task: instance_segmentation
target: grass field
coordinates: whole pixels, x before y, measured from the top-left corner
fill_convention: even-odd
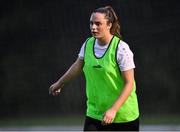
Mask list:
[[[44,131],[64,130],[64,131],[68,130],[72,130],[81,131],[83,127],[84,120],[84,116],[73,115],[69,116],[65,116],[37,117],[24,117],[8,118],[0,119],[0,131],[8,130],[12,131],[18,131],[20,130],[27,131],[31,130]],[[180,130],[180,116],[178,115],[164,115],[162,116],[159,115],[155,116],[142,116],[140,119],[140,129],[143,130]]]

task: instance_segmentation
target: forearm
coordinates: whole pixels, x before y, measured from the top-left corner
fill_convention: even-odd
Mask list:
[[[106,111],[103,118],[102,123],[102,124],[106,125],[106,123],[110,123],[108,122],[112,123],[115,117],[117,112],[121,107],[127,99],[129,96],[132,90],[132,86],[134,86],[130,83],[125,83],[123,90],[120,95],[111,108]]]
[[[127,100],[131,93],[133,88],[133,83],[126,83],[124,86],[123,90],[118,98],[113,105],[112,108],[116,110],[117,112],[119,110],[126,100]]]
[[[59,83],[63,84],[67,83],[81,73],[82,68],[82,64],[78,62],[80,61],[78,59],[76,62],[71,65],[71,66],[66,72],[58,81]]]

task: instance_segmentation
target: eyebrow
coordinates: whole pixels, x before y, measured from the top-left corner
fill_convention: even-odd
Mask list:
[[[99,21],[93,21],[95,22],[91,21],[90,20],[90,24],[94,23],[97,24],[101,24],[101,22]]]

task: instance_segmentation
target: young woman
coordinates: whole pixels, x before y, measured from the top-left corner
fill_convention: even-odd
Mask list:
[[[94,130],[98,131],[99,130],[103,131],[107,130],[112,131],[110,130],[125,131],[125,130],[132,131],[139,131],[139,114],[137,98],[136,93],[136,87],[134,77],[134,69],[135,67],[133,59],[133,54],[129,47],[125,42],[120,39],[120,27],[117,15],[111,6],[107,6],[96,9],[92,13],[90,19],[90,29],[93,37],[88,38],[82,46],[80,51],[79,56],[72,66],[68,70],[56,83],[52,84],[50,88],[50,92],[55,96],[59,94],[61,88],[73,78],[75,77],[83,70],[86,80],[86,86],[87,106],[86,117],[84,127],[84,131]]]

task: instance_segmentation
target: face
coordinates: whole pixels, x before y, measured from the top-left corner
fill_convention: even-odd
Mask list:
[[[111,24],[108,24],[106,17],[105,19],[105,14],[101,13],[92,13],[91,17],[90,18],[90,29],[93,36],[98,39],[104,39],[102,38],[106,37],[107,34],[111,34],[110,33]]]

